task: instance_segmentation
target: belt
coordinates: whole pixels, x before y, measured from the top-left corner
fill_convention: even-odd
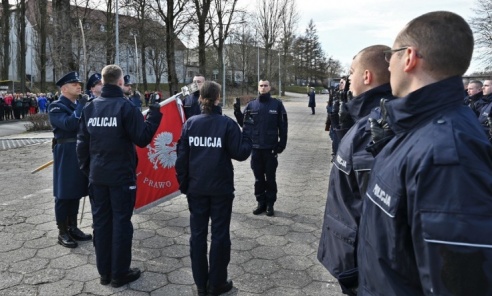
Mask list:
[[[64,138],[60,139],[56,139],[56,143],[58,144],[71,143],[75,142],[78,140],[75,138]]]

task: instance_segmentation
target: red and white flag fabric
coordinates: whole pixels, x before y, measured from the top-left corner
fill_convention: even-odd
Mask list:
[[[136,172],[137,176],[137,187],[135,209],[136,213],[143,211],[156,205],[180,195],[179,186],[176,176],[175,166],[177,145],[177,141],[179,140],[184,119],[183,107],[178,96],[174,96],[160,103],[160,110],[163,115],[160,125],[151,143],[144,148],[137,147],[138,163]]]

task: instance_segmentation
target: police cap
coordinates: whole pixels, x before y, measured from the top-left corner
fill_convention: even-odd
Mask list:
[[[87,90],[89,90],[96,85],[101,81],[101,74],[99,73],[95,73],[89,77],[86,87]]]
[[[82,83],[82,82],[79,77],[79,75],[77,72],[73,71],[68,73],[56,82],[56,86],[60,87],[60,88],[64,85],[68,83],[79,82],[77,83]]]
[[[125,87],[127,85],[132,85],[130,77],[130,75],[125,75],[124,78],[124,83]]]

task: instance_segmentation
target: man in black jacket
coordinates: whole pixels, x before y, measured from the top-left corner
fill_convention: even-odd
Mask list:
[[[393,99],[389,83],[390,75],[383,51],[391,49],[387,46],[381,45],[373,45],[362,50],[354,57],[350,70],[350,90],[355,97],[345,104],[351,121],[356,122],[342,138],[339,145],[330,175],[329,185],[322,232],[318,252],[318,259],[339,282],[344,293],[350,295],[356,295],[357,285],[357,266],[356,259],[357,231],[362,210],[362,202],[368,179],[373,161],[373,156],[364,149],[371,139],[367,119],[372,109],[378,106],[382,98]],[[345,120],[342,115],[340,119],[341,124]]]
[[[260,80],[258,89],[259,93],[258,98],[248,103],[243,112],[241,112],[238,102],[234,106],[234,114],[238,123],[242,126],[246,118],[250,116],[254,120],[252,137],[253,147],[251,157],[251,165],[255,178],[254,191],[258,205],[253,211],[254,216],[266,212],[267,216],[274,216],[274,204],[277,198],[276,170],[278,165],[278,155],[286,148],[288,124],[287,119],[287,114],[282,102],[276,98],[272,98],[270,94],[270,84],[268,80]]]
[[[136,195],[136,157],[135,144],[141,147],[147,146],[151,141],[160,123],[162,116],[159,105],[151,105],[146,121],[138,109],[133,106],[131,102],[124,97],[122,88],[124,84],[123,73],[120,67],[116,65],[108,65],[102,69],[103,85],[102,94],[87,105],[80,120],[79,129],[77,136],[77,152],[80,168],[89,178],[89,189],[93,207],[92,208],[94,227],[94,241],[97,267],[100,275],[100,284],[105,285],[110,284],[114,287],[119,287],[140,278],[140,270],[136,268],[130,269],[133,228],[131,221]]]

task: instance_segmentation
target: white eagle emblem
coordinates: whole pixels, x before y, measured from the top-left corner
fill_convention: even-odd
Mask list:
[[[159,162],[163,168],[170,168],[174,166],[177,158],[176,149],[176,142],[172,142],[173,138],[172,133],[168,132],[162,132],[155,137],[153,141],[154,147],[150,145],[147,146],[149,150],[147,154],[150,162],[153,164],[153,168],[157,171]]]

